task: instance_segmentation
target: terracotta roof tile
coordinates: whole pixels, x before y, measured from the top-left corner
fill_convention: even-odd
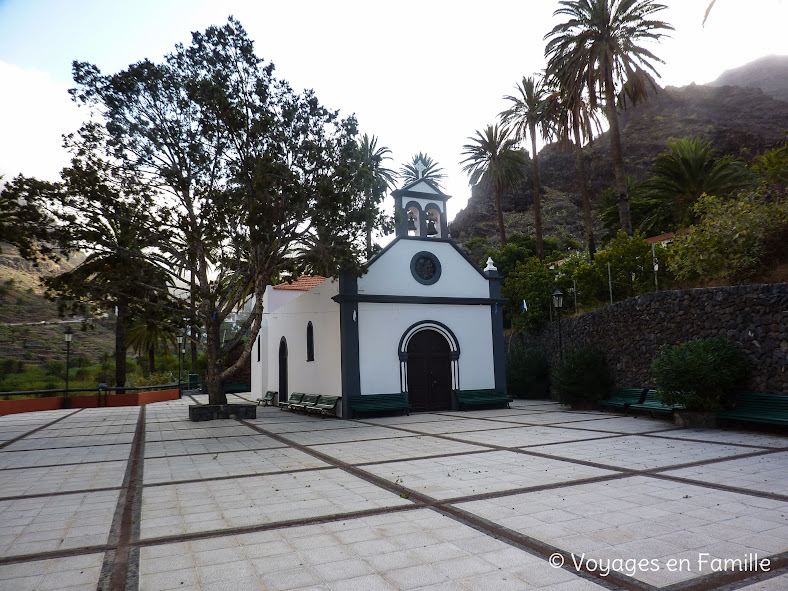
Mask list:
[[[327,279],[321,276],[312,276],[304,275],[290,283],[284,283],[273,286],[273,289],[281,290],[285,290],[308,291],[319,285]]]

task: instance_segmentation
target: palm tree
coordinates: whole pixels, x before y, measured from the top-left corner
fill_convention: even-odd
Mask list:
[[[176,329],[161,318],[160,309],[149,309],[132,321],[127,331],[127,344],[141,357],[146,354],[148,355],[149,374],[153,374],[155,362],[155,349],[161,345],[164,355],[168,355],[170,346],[175,346]]]
[[[750,180],[750,175],[742,161],[728,157],[718,157],[712,148],[710,142],[695,138],[679,140],[668,145],[670,150],[659,155],[651,169],[651,175],[643,185],[644,195],[644,218],[640,225],[641,229],[648,232],[659,232],[678,229],[695,221],[691,207],[704,194],[722,196],[746,187]]]
[[[383,146],[377,147],[378,138],[374,135],[370,137],[364,133],[359,147],[362,161],[361,173],[364,177],[363,182],[365,194],[366,224],[366,255],[368,260],[372,255],[372,230],[375,225],[374,218],[376,207],[382,199],[385,193],[394,183],[396,176],[394,171],[383,166],[383,160],[390,160],[391,149]]]
[[[399,174],[405,184],[410,183],[422,178],[432,181],[437,186],[442,189],[443,180],[447,177],[442,173],[443,169],[438,166],[438,163],[425,153],[420,152],[411,158],[410,162],[403,165],[400,170]]]
[[[589,91],[590,107],[595,109],[599,94],[604,97],[604,109],[610,128],[610,137],[620,222],[623,230],[631,236],[632,229],[621,145],[616,99],[618,92],[626,86],[627,95],[634,102],[644,99],[648,86],[655,86],[652,75],[659,76],[651,62],[664,62],[639,43],[643,41],[656,41],[665,35],[661,31],[674,29],[670,24],[650,18],[666,7],[651,0],[562,0],[554,15],[568,16],[568,20],[554,27],[544,38],[549,40],[545,50],[549,71],[565,73],[564,79],[570,84],[583,83]]]
[[[552,91],[547,100],[547,119],[557,136],[565,141],[572,133],[576,166],[583,210],[586,239],[590,259],[593,260],[596,250],[596,246],[591,213],[590,196],[583,154],[583,144],[592,141],[594,132],[600,130],[600,125],[596,110],[589,107],[589,103],[585,98],[582,84],[567,84],[555,73],[548,72],[547,86]]]
[[[506,236],[502,212],[501,197],[504,192],[516,186],[525,176],[526,157],[523,151],[516,149],[516,140],[510,136],[510,130],[506,127],[500,127],[496,124],[487,126],[483,132],[477,130],[476,137],[468,138],[472,142],[463,146],[463,154],[467,157],[461,162],[465,165],[462,170],[470,175],[470,185],[480,184],[484,187],[492,190],[495,204],[502,247],[506,246]]]
[[[534,200],[534,213],[537,255],[540,259],[544,259],[541,202],[541,195],[538,171],[538,163],[536,145],[536,127],[540,126],[546,136],[546,103],[547,93],[541,81],[531,77],[523,77],[522,83],[516,86],[517,96],[504,96],[505,100],[511,101],[512,105],[509,109],[500,114],[504,124],[513,126],[514,136],[519,141],[523,141],[528,133],[531,141],[532,173]]]

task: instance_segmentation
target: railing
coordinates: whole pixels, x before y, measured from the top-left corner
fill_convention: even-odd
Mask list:
[[[52,389],[0,392],[0,398],[7,399],[11,396],[23,396],[29,398],[34,398],[51,397],[71,395],[88,392],[92,395],[100,395],[121,394],[142,391],[155,391],[175,389],[179,387],[178,383],[172,383],[147,386],[129,387],[109,387],[87,388]],[[187,387],[187,383],[181,381],[180,388]]]

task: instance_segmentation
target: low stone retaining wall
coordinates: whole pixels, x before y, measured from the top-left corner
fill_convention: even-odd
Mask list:
[[[652,292],[575,317],[561,319],[562,348],[593,347],[605,352],[617,385],[624,387],[654,387],[651,365],[662,345],[716,336],[736,343],[754,365],[752,375],[745,388],[753,392],[788,393],[788,283]],[[557,323],[553,322],[539,334],[522,336],[524,345],[543,350],[553,367],[558,361],[558,338]]]
[[[101,406],[115,407],[126,406],[138,406],[151,403],[178,399],[178,389],[118,394],[106,396],[91,395],[69,396],[69,407],[74,409],[83,408],[95,408]],[[54,397],[23,399],[0,401],[0,416],[19,413],[62,409],[65,401],[63,396]]]

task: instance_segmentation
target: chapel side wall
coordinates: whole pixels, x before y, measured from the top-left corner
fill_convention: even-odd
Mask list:
[[[341,396],[341,358],[339,342],[339,307],[331,298],[338,293],[338,282],[330,279],[273,312],[269,318],[268,390],[279,391],[279,344],[283,335],[286,339],[288,350],[288,394],[295,392]],[[311,320],[313,327],[315,361],[306,362],[307,350],[306,344],[307,325]]]
[[[268,367],[269,347],[267,318],[264,318],[251,354],[251,390],[253,398],[260,398],[268,388]]]
[[[414,324],[426,321],[434,321],[442,323],[454,333],[460,347],[459,368],[460,389],[495,388],[491,325],[489,306],[390,304],[378,304],[360,303],[358,317],[360,382],[362,394],[396,393],[401,391],[399,344],[404,333]]]

